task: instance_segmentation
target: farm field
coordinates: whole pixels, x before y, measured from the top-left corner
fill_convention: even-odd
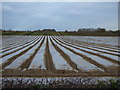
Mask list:
[[[9,36],[5,35],[7,36],[2,36],[2,43],[0,43],[2,45],[2,49],[0,49],[0,66],[1,68],[0,73],[1,71],[3,77],[53,77],[57,76],[66,77],[70,77],[93,76],[109,76],[118,77],[120,72],[119,69],[120,60],[119,62],[120,53],[120,47],[118,43],[118,41],[119,37],[107,37],[99,36],[101,37],[95,36]]]

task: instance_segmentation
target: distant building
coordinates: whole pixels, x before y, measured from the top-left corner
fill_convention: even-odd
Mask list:
[[[97,32],[105,32],[107,30],[103,28],[96,28],[98,29],[90,28],[80,28],[82,29],[78,29],[78,32],[84,31],[87,32],[85,31]]]
[[[97,31],[97,29],[91,28],[82,28],[77,30],[79,31],[77,32],[84,31]]]

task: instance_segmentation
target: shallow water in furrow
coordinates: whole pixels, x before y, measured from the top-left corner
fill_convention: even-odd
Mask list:
[[[118,52],[114,52],[102,49],[99,49],[88,45],[80,44],[76,44],[75,42],[75,45],[85,47],[83,48],[88,48],[97,50],[110,53],[117,54],[118,54]],[[66,41],[66,40],[61,39],[63,42]],[[71,42],[70,42],[68,43],[73,43]],[[67,42],[68,42],[69,41],[67,41]]]
[[[59,53],[59,52],[56,51],[52,44],[50,40],[48,38],[49,42],[49,46],[50,52],[51,53],[53,62],[56,68],[56,69],[67,70],[72,70],[72,67],[68,64],[67,63],[64,59]]]
[[[35,38],[29,39],[29,38],[24,41],[24,40],[22,41],[21,42],[17,40],[17,41],[13,41],[17,43],[13,45],[7,45],[7,47],[5,49],[2,49],[1,51],[4,51],[12,48],[15,48],[24,45],[26,42],[29,42],[35,40]],[[19,43],[20,42],[20,43]]]
[[[79,69],[88,70],[94,70],[95,68],[95,70],[99,69],[99,70],[101,69],[96,66],[86,61],[81,57],[75,54],[63,47],[58,44],[53,40],[54,43],[61,49],[70,57],[72,61],[76,63]]]
[[[117,61],[118,61],[118,56],[108,54],[96,51],[88,49],[81,47],[79,47],[75,45],[69,43],[69,45],[79,48],[83,50],[84,50],[95,53],[101,55],[108,57]],[[66,42],[65,41],[65,43],[66,43]]]
[[[34,53],[34,50],[38,47],[41,42],[41,39],[40,42],[28,51],[23,55],[14,60],[11,64],[6,67],[7,68],[16,68],[20,66],[25,60],[26,62],[26,58],[27,59],[32,55],[30,54]]]
[[[31,37],[20,38],[14,37],[13,40],[8,40],[10,39],[6,40],[3,39],[3,44],[2,42],[3,46],[2,49],[6,48],[4,49],[6,49],[10,47],[11,47],[24,43],[32,40],[36,38],[36,37],[31,36]],[[24,37],[24,36],[23,35],[23,37]]]
[[[35,41],[34,40],[32,41],[31,42],[26,44],[22,46],[17,47],[15,48],[2,53],[2,55],[4,55],[13,51],[23,47],[29,44],[33,44],[31,43]]]
[[[120,50],[117,50],[120,48],[112,48],[99,46],[92,45],[88,45],[96,48],[97,48],[109,50],[116,51],[116,52]]]
[[[118,66],[117,64],[115,64],[97,56],[82,51],[64,44],[61,44],[69,48],[74,50],[75,51],[77,52],[87,56],[87,57],[89,57],[95,61],[103,65],[105,65],[105,66]],[[74,45],[71,45],[72,46],[82,49],[81,48]],[[60,42],[57,40],[60,43]],[[84,50],[86,50],[84,49]],[[69,44],[70,45],[70,44]]]
[[[31,44],[35,41],[34,40],[26,44],[15,48],[2,53],[2,55],[6,54],[18,49],[23,47],[29,44]],[[35,40],[37,40],[36,38]]]
[[[107,37],[101,36],[103,37],[98,36],[100,37],[92,36],[82,36],[84,37],[80,36],[70,36],[69,38],[73,39],[87,42],[92,43],[103,44],[107,44],[115,46],[118,46],[118,41],[119,37]]]
[[[44,57],[45,49],[46,41],[46,37],[44,41],[44,42],[39,50],[32,61],[28,69],[46,69],[44,62]]]
[[[101,55],[108,57],[117,61],[118,61],[118,56],[116,56],[104,53],[92,50],[80,47],[73,45],[71,46],[73,46],[87,51],[95,53]]]
[[[25,50],[31,46],[35,44],[34,43],[36,43],[38,40],[37,41],[32,44],[31,45],[20,50],[16,52],[6,56],[1,59],[2,61],[0,64],[4,62],[10,58],[16,55]]]
[[[120,48],[114,47],[110,46],[112,47],[108,46],[106,47],[99,45],[97,45],[93,44],[93,45],[88,41],[90,40],[86,41],[86,42],[90,44],[84,44],[87,45],[95,47],[99,47],[105,49],[103,48],[113,50],[115,51],[118,51],[119,48],[120,50]],[[74,38],[68,37],[64,37],[64,39],[72,39],[70,40],[77,42],[74,40],[80,41],[81,43],[82,39],[78,38],[80,39],[76,39],[73,37]],[[107,41],[106,40],[106,42],[107,42]],[[94,41],[94,43],[95,43],[95,42]],[[115,43],[116,43],[116,42],[115,41]],[[98,44],[98,43],[97,42],[97,44]]]
[[[27,37],[23,36],[22,38],[22,36],[20,37],[14,36],[16,37],[12,38],[12,40],[7,39],[7,40],[4,41],[3,39],[3,48],[5,48],[9,46],[11,47],[15,45],[23,43],[27,41],[31,40],[31,37]],[[9,37],[10,39],[10,36]]]

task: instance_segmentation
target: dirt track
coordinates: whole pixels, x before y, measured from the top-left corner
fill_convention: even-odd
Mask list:
[[[79,73],[81,72],[77,73],[72,71],[65,71],[64,74],[62,70],[59,70],[57,71],[62,73],[56,73],[58,74],[53,73],[49,73],[48,70],[44,70],[38,69],[30,70],[22,71],[11,69],[13,70],[9,69],[7,69],[3,71],[2,74],[3,77],[120,77],[119,73],[113,73],[115,74],[111,73],[107,73],[101,72],[91,71],[89,72],[93,74],[89,74],[85,72]]]

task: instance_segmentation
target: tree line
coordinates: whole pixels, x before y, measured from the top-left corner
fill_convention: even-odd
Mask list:
[[[2,33],[2,35],[72,35],[85,36],[120,36],[119,34],[120,32],[120,30],[113,30],[115,31],[111,30],[107,30],[104,28],[96,28],[98,29],[92,28],[79,28],[81,29],[76,30],[78,31],[74,30],[73,31],[69,30],[57,31],[54,29],[45,29],[39,30],[41,29],[35,30],[31,30],[21,31],[15,30],[9,29],[11,30],[6,30],[0,29],[0,30]]]

